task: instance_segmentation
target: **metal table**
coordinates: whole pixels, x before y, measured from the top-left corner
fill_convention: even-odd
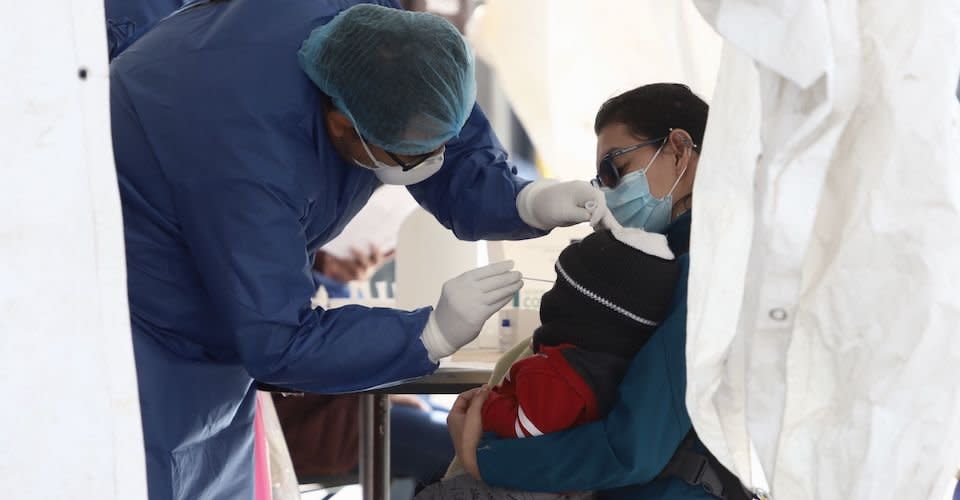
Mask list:
[[[464,363],[456,361],[442,364],[433,374],[371,389],[360,393],[359,404],[359,478],[364,500],[389,500],[390,492],[390,409],[389,394],[457,394],[486,383],[491,375],[497,353],[481,352],[468,357],[482,361]],[[274,392],[298,392],[267,384],[256,382],[258,390]]]
[[[389,394],[457,394],[483,384],[489,380],[492,370],[492,363],[488,369],[475,366],[465,367],[453,363],[439,367],[437,371],[430,375],[386,387],[377,388],[360,394],[359,439],[360,452],[359,477],[364,500],[388,500],[390,485],[390,411]]]

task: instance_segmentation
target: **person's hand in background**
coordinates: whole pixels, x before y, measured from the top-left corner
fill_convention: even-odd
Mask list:
[[[405,406],[419,409],[425,412],[430,412],[432,409],[429,404],[420,397],[412,394],[389,394],[389,400],[393,406]]]
[[[351,258],[341,258],[320,249],[316,254],[313,269],[336,281],[343,283],[367,279],[382,265],[393,256],[394,250],[385,253],[373,245],[367,252],[355,249],[351,249]]]

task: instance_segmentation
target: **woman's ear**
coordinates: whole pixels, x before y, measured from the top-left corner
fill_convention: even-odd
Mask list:
[[[671,146],[671,149],[675,159],[675,166],[677,170],[677,175],[684,171],[690,164],[695,148],[694,143],[689,133],[682,129],[672,129],[668,136],[668,142]]]

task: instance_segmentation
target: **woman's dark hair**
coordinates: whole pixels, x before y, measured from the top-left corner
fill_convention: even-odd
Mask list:
[[[604,127],[613,123],[624,123],[633,134],[651,139],[668,136],[670,128],[686,130],[691,136],[699,151],[702,144],[709,108],[706,102],[693,93],[686,85],[674,83],[656,83],[639,87],[607,100],[601,107],[596,116],[594,127],[595,133],[599,134]]]

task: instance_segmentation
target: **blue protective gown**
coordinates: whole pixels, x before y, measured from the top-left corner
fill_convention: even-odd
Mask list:
[[[108,49],[109,58],[112,60],[159,21],[179,8],[183,0],[104,0],[106,17]]]
[[[436,369],[418,338],[429,316],[429,308],[411,312],[350,306],[328,311],[309,309],[315,284],[310,272],[311,252],[337,235],[378,186],[376,176],[341,159],[328,140],[321,111],[321,95],[297,65],[297,51],[309,32],[355,2],[308,0],[233,0],[198,5],[166,18],[115,59],[111,66],[111,99],[114,147],[124,220],[130,309],[148,467],[148,486],[151,499],[249,499],[253,496],[252,429],[254,394],[252,379],[315,393],[351,391],[402,378],[424,375]],[[444,168],[428,180],[409,189],[417,200],[461,239],[517,239],[542,234],[521,222],[514,201],[525,182],[516,177],[481,110],[475,108],[459,137],[447,145]]]

